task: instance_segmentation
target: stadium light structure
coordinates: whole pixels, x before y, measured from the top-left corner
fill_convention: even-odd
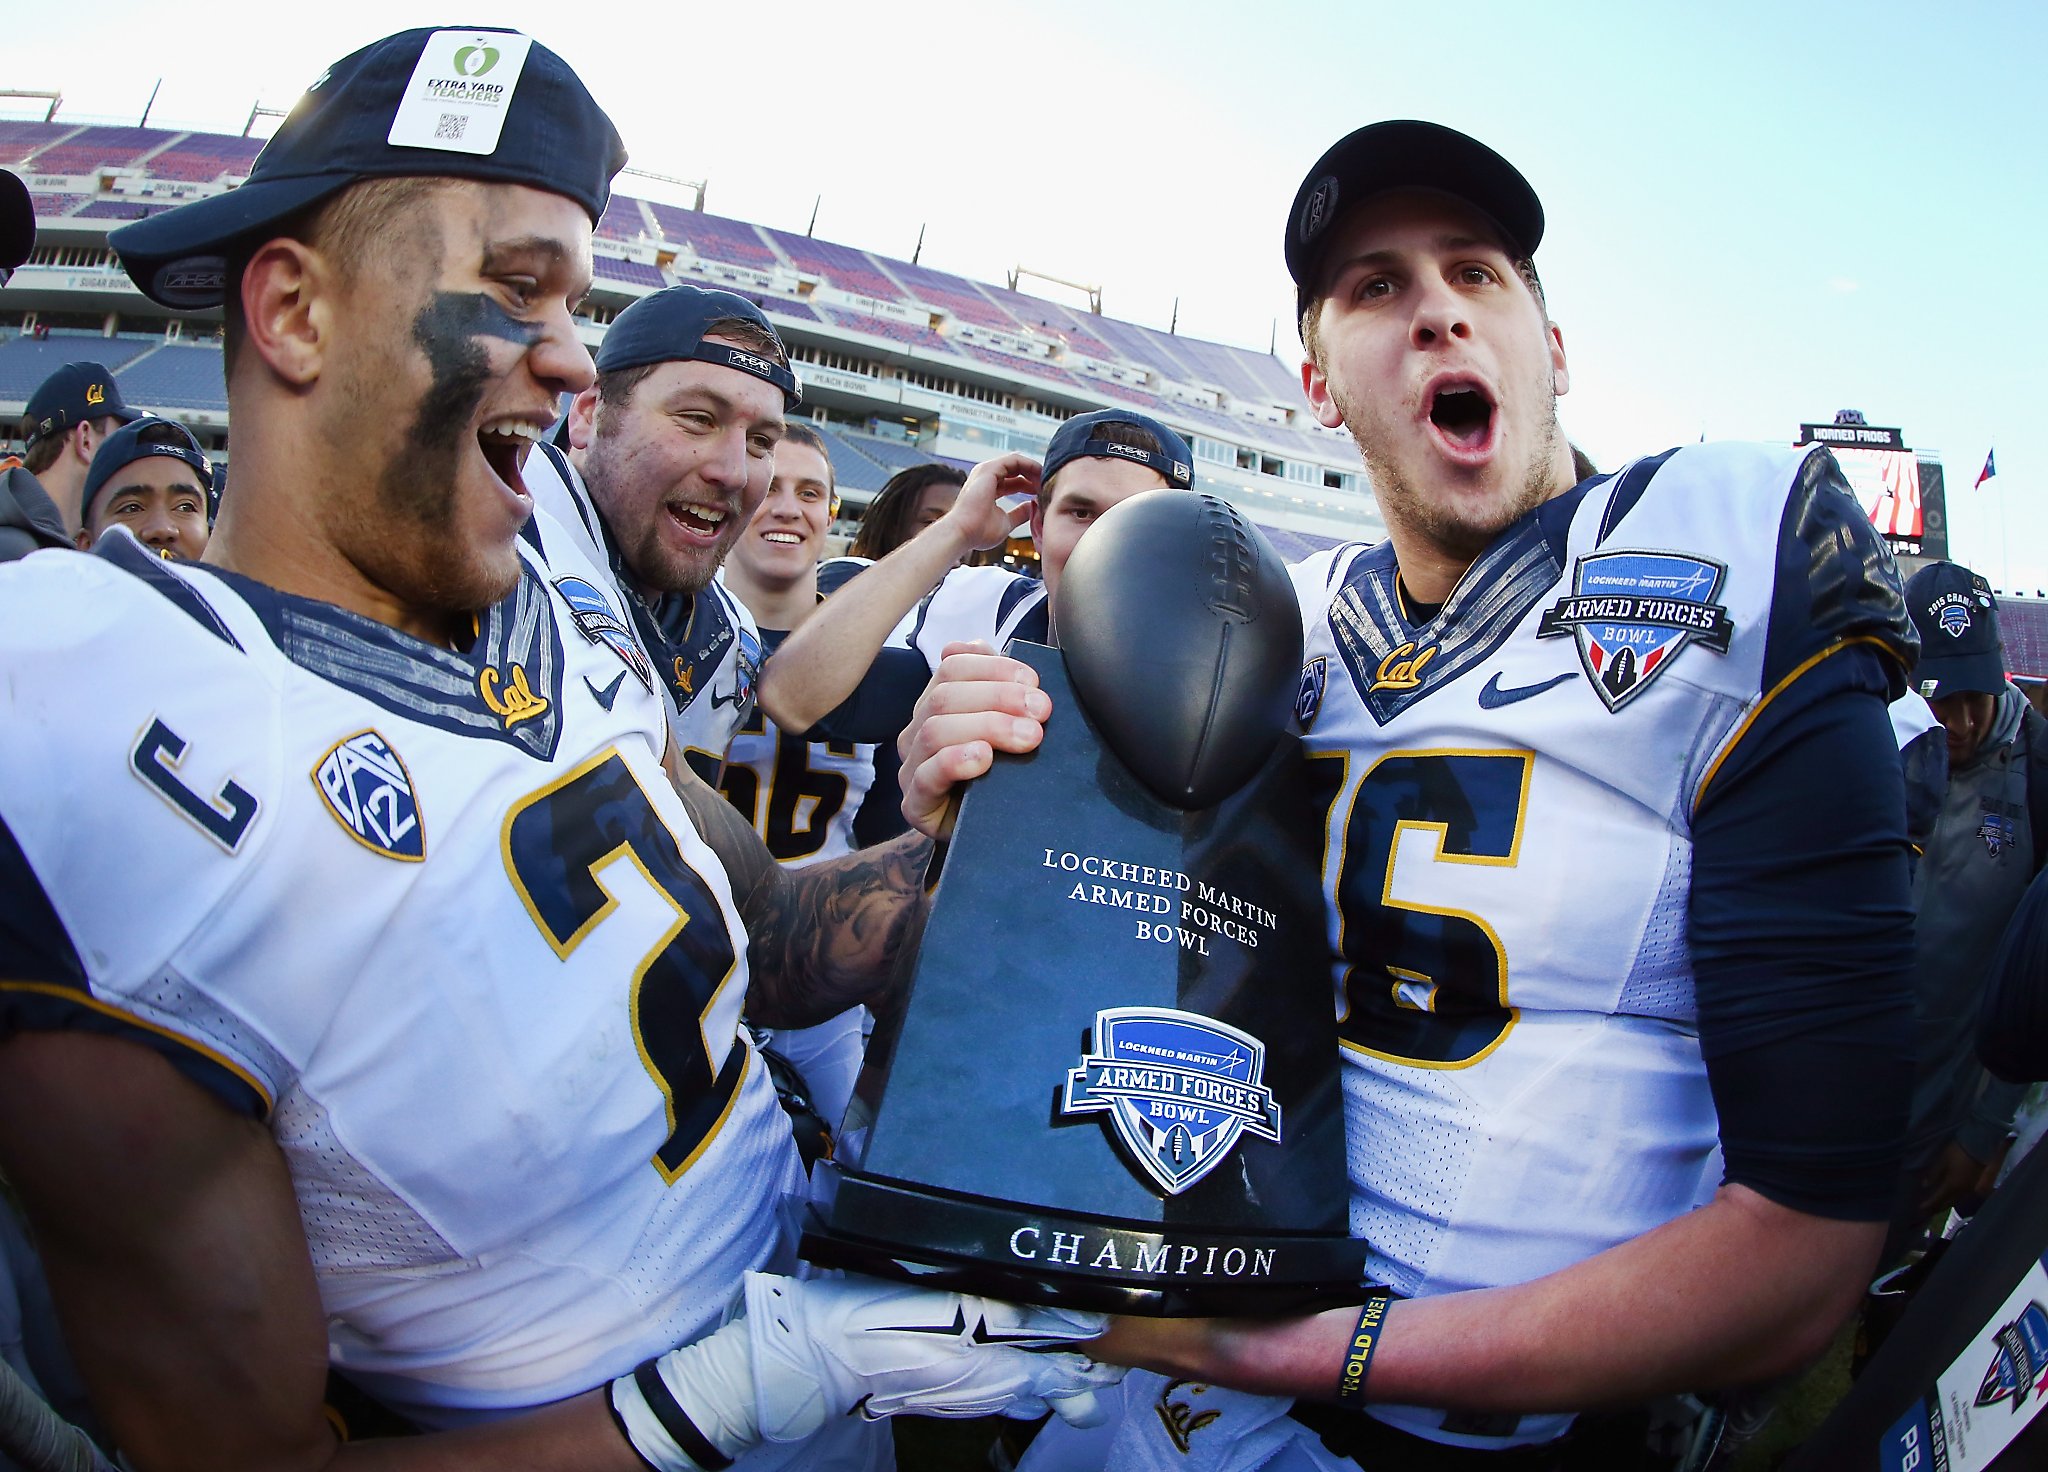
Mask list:
[[[289,110],[264,106],[260,102],[253,105],[241,135],[245,137],[252,136],[252,130],[259,118],[272,118],[280,120],[287,116]]]
[[[56,91],[17,89],[0,89],[0,99],[12,99],[17,98],[43,101],[47,103],[43,122],[48,123],[54,121],[54,114],[62,104],[62,94]]]
[[[697,212],[703,212],[707,181],[703,180],[692,181],[635,167],[629,166],[620,171],[622,176],[632,176],[678,187],[693,192],[694,201],[690,208]]]
[[[1098,316],[1102,314],[1102,289],[1100,285],[1091,285],[1072,281],[1033,270],[1020,263],[1009,271],[1007,280],[1010,291],[1018,291],[1020,279],[1026,277],[1042,282],[1065,287],[1084,294],[1088,299],[1091,312]]]

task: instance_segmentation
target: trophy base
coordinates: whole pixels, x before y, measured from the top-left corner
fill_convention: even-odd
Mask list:
[[[1018,1301],[1142,1317],[1277,1316],[1360,1302],[1363,1294],[1366,1243],[1344,1236],[1182,1229],[1168,1222],[1151,1231],[1120,1221],[982,1199],[868,1175],[821,1161],[813,1179],[828,1204],[808,1212],[799,1252],[810,1261],[898,1280]]]

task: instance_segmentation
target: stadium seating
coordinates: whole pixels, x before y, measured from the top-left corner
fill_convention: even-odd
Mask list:
[[[769,229],[768,234],[797,269],[807,274],[820,276],[841,290],[892,302],[904,301],[903,291],[880,270],[865,253],[850,247]]]
[[[624,240],[636,239],[650,233],[648,223],[638,200],[615,194],[609,200],[595,230],[597,237]]]
[[[75,216],[79,218],[98,218],[122,220],[140,219],[172,207],[168,202],[159,204],[129,199],[94,199],[83,208],[75,211]]]
[[[813,427],[828,446],[828,455],[832,463],[835,483],[841,489],[872,493],[879,491],[893,472],[878,460],[861,450],[839,431],[821,423],[813,423]]]
[[[1021,326],[1055,334],[1077,351],[1101,359],[1112,360],[1118,355],[1086,327],[1081,317],[1059,304],[1001,287],[985,284],[982,289]]]
[[[1999,609],[2000,633],[2005,645],[2005,662],[2009,670],[2037,679],[2048,677],[2048,602],[2014,597],[2000,600]]]
[[[649,201],[646,206],[652,213],[664,239],[690,245],[699,255],[709,259],[766,270],[779,264],[779,259],[752,224],[697,211],[692,211]]]
[[[891,262],[894,273],[918,299],[948,312],[964,321],[1012,332],[1022,331],[1021,325],[981,292],[974,283],[966,279],[906,263]]]
[[[824,321],[851,330],[943,353],[953,353],[954,346],[929,328],[891,318],[859,314],[848,310],[825,307],[818,310]]]
[[[266,140],[258,138],[189,134],[178,142],[151,156],[144,166],[151,177],[192,182],[209,182],[227,175],[245,177]]]
[[[33,171],[37,173],[71,175],[90,173],[99,168],[127,165],[173,136],[162,131],[135,127],[88,127],[62,142],[46,148],[33,159]]]
[[[836,433],[859,452],[883,466],[891,474],[912,467],[931,463],[935,457],[907,442],[845,429],[836,429]]]
[[[57,194],[37,192],[32,194],[32,207],[37,218],[52,218],[65,215],[92,197],[80,194]]]
[[[593,256],[593,271],[595,276],[627,283],[660,289],[668,284],[659,269],[652,265],[599,254]]]
[[[954,350],[978,361],[1001,368],[1010,373],[1028,374],[1044,380],[1086,388],[1086,381],[1051,363],[1039,359],[1022,357],[975,344],[955,343]]]
[[[0,341],[0,402],[25,401],[47,377],[68,362],[84,360],[99,362],[114,372],[126,396],[126,380],[122,366],[159,345],[162,339],[109,338],[93,333],[54,332],[44,339],[16,335]]]
[[[74,124],[7,119],[0,121],[0,162],[15,164],[25,159],[36,150],[56,141],[72,131]]]
[[[227,408],[222,351],[216,346],[166,344],[143,356],[116,375],[124,397],[137,407],[151,409],[198,409],[222,412]]]

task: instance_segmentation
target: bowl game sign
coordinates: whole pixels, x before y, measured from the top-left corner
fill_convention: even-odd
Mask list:
[[[1974,1472],[1989,1465],[2035,1417],[2048,1395],[2048,1271],[2037,1261],[1960,1357],[1940,1375],[1933,1389],[1891,1427],[1881,1443],[1879,1465],[1886,1472]]]

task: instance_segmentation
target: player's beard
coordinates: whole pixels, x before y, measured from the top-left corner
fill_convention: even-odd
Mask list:
[[[1361,404],[1353,404],[1331,384],[1332,397],[1357,443],[1384,519],[1389,525],[1420,536],[1441,553],[1470,564],[1506,530],[1539,505],[1570,487],[1570,477],[1558,484],[1554,469],[1565,440],[1556,415],[1556,393],[1546,370],[1526,388],[1541,406],[1537,432],[1521,471],[1507,470],[1503,490],[1475,509],[1461,510],[1411,481],[1391,448],[1394,435]]]

